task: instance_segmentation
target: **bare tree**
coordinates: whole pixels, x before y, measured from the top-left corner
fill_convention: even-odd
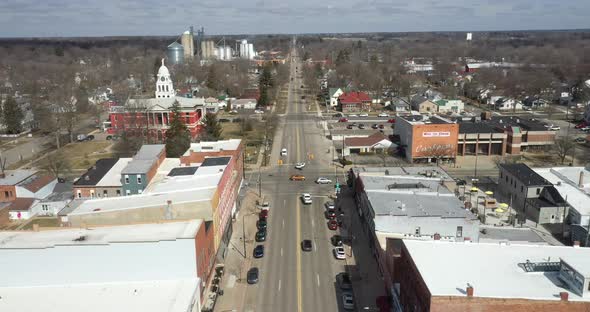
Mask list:
[[[561,137],[555,140],[555,148],[556,153],[560,159],[562,164],[565,162],[565,158],[569,155],[574,148],[576,143],[567,137]]]
[[[550,119],[552,118],[553,114],[558,112],[557,108],[554,105],[550,104],[546,104],[543,110],[544,113],[547,114],[547,118]]]
[[[55,152],[47,155],[43,160],[40,167],[45,171],[49,172],[51,174],[56,178],[60,178],[64,174],[68,173],[71,169],[70,164],[63,152],[59,150]]]
[[[435,159],[438,166],[440,160],[446,158],[452,158],[455,156],[456,152],[451,145],[431,145],[433,146],[427,148],[424,152],[424,155],[429,158]]]

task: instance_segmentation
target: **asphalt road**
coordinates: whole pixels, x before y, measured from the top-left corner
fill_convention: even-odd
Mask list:
[[[248,286],[243,311],[283,311],[287,312],[314,311],[341,311],[340,295],[335,284],[335,274],[344,271],[344,261],[334,259],[329,238],[338,232],[328,230],[323,206],[329,200],[328,195],[334,191],[333,184],[319,185],[313,183],[320,175],[334,180],[335,175],[342,177],[342,173],[337,172],[319,155],[326,152],[321,130],[314,114],[305,112],[305,106],[301,101],[301,76],[294,68],[302,68],[299,60],[291,63],[291,75],[293,79],[289,87],[287,111],[283,117],[274,143],[272,161],[282,159],[285,165],[274,167],[261,173],[262,193],[271,204],[266,242],[262,243],[265,247],[265,256],[260,259],[252,259],[251,266],[260,268],[259,284]],[[302,251],[300,242],[304,239],[312,239],[314,249],[310,252]],[[314,204],[304,206],[299,196],[304,192],[311,193]],[[290,181],[289,176],[296,173],[306,175],[306,181]],[[294,168],[293,164],[302,161],[307,162],[306,167],[300,171]],[[278,152],[284,146],[288,151],[287,157],[279,157]],[[253,250],[248,250],[250,258]]]

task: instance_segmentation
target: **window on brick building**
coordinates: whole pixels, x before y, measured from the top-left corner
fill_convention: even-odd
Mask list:
[[[5,197],[8,198],[9,196],[9,192],[7,191],[3,192],[5,193]]]

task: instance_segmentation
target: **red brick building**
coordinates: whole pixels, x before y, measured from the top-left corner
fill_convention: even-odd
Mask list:
[[[410,311],[504,311],[590,311],[590,306],[588,269],[590,264],[587,260],[590,255],[590,249],[584,248],[550,246],[462,243],[431,241],[403,240],[399,250],[399,256],[393,258],[391,275],[387,279],[393,281],[390,290],[397,310]]]
[[[347,113],[366,111],[370,111],[372,101],[371,97],[367,94],[363,92],[353,91],[355,92],[346,92],[339,96],[338,100],[338,104],[342,112]]]

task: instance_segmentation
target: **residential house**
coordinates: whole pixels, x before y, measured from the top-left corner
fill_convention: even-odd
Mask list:
[[[257,100],[255,99],[247,99],[243,98],[245,99],[238,99],[231,102],[231,106],[232,110],[252,110],[256,109],[257,105]]]
[[[17,198],[16,187],[21,182],[25,181],[36,174],[36,172],[32,170],[7,170],[7,171],[0,173],[0,202],[7,202],[15,200]]]
[[[533,221],[539,224],[556,223],[563,223],[567,214],[567,206],[564,200],[552,184],[525,164],[520,163],[514,164],[503,164],[499,165],[499,172],[498,189],[505,198],[510,198],[512,205],[518,213],[518,218],[520,222],[525,222],[525,218]]]
[[[544,107],[550,103],[547,100],[536,97],[528,96],[526,96],[522,103],[524,107],[527,107],[533,109],[539,109]]]
[[[338,105],[338,101],[339,97],[345,92],[340,88],[330,88],[328,92],[328,96],[329,100],[328,105],[332,108],[337,107]]]
[[[383,134],[379,132],[377,132],[367,137],[357,137],[345,138],[344,141],[345,150],[344,151],[344,156],[348,156],[352,153],[382,153],[390,151],[395,145]]]
[[[113,158],[106,158],[97,160],[95,164],[91,167],[79,178],[73,183],[73,192],[76,199],[94,198],[98,197],[97,185],[108,172],[118,163],[119,159]]]
[[[73,185],[70,183],[57,183],[54,188],[51,194],[45,198],[41,199],[32,206],[29,213],[33,216],[56,216],[61,210],[65,208],[68,203],[73,199],[72,190]]]
[[[365,111],[370,111],[372,99],[367,93],[356,91],[351,92],[345,92],[340,95],[338,99],[338,104],[340,108],[343,113],[351,113]]]
[[[428,113],[436,113],[438,109],[438,105],[434,103],[429,100],[425,97],[419,95],[412,97],[411,104],[411,109],[419,112],[423,114]]]
[[[31,207],[36,204],[40,200],[33,198],[18,198],[13,201],[11,201],[8,207],[10,219],[15,220],[23,220],[28,219],[32,216],[31,211]]]
[[[217,113],[220,108],[218,99],[211,97],[204,99],[204,103],[205,113],[213,113],[213,114]]]
[[[491,100],[491,104],[498,110],[522,110],[522,103],[519,101],[513,98],[505,97],[492,97]],[[497,98],[496,101],[493,101],[494,98]]]
[[[405,100],[395,97],[397,98],[393,98],[392,102],[390,104],[390,109],[395,112],[399,114],[411,113],[411,107],[409,103]]]
[[[464,105],[463,101],[457,99],[451,100],[445,99],[441,99],[433,102],[437,105],[437,112],[440,113],[460,113],[464,111]]]
[[[131,161],[122,169],[120,178],[122,187],[122,191],[125,196],[130,195],[141,194],[151,180],[155,175],[158,168],[164,160],[166,156],[165,145],[161,144],[154,144],[152,145],[143,145]]]

